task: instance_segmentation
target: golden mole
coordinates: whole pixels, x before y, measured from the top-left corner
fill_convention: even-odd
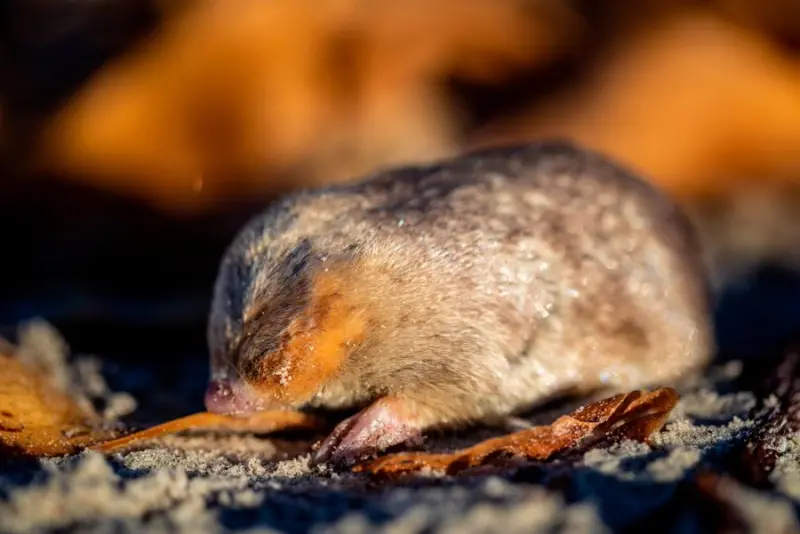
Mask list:
[[[297,193],[277,202],[245,226],[224,255],[214,291],[208,331],[212,374],[205,402],[209,411],[232,414],[284,408],[363,408],[339,425],[316,452],[315,461],[350,462],[419,437],[424,430],[497,422],[559,395],[621,390],[668,383],[708,362],[713,350],[707,281],[693,230],[679,208],[650,185],[602,155],[565,142],[548,142],[480,150],[433,164],[389,169],[356,183]]]

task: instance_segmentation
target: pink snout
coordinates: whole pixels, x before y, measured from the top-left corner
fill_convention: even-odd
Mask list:
[[[237,381],[223,380],[211,380],[205,394],[205,406],[209,412],[228,415],[247,415],[266,410],[270,408],[269,403],[255,394],[247,385]]]

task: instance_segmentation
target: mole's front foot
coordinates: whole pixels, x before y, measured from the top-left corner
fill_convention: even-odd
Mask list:
[[[420,427],[415,422],[405,401],[398,398],[384,397],[355,415],[341,422],[324,441],[311,459],[313,464],[326,463],[337,465],[350,465],[399,444],[416,441],[422,437]]]

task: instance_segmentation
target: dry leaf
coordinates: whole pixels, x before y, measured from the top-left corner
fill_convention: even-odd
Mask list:
[[[100,421],[96,414],[90,414],[80,409],[72,398],[55,388],[43,373],[25,366],[16,359],[6,355],[0,355],[0,454],[30,456],[56,456],[78,452],[83,447],[115,436],[114,432],[99,430]]]
[[[247,417],[240,418],[204,412],[194,414],[167,422],[114,440],[104,442],[91,447],[94,451],[105,452],[115,452],[151,439],[187,430],[210,430],[243,431],[254,433],[266,433],[290,429],[295,429],[299,430],[321,428],[322,422],[314,417],[300,412],[284,411],[264,412]]]
[[[463,470],[487,465],[498,456],[521,456],[529,460],[544,461],[556,454],[577,446],[584,446],[611,435],[646,441],[647,437],[662,427],[680,397],[673,388],[661,388],[648,394],[638,391],[617,395],[580,408],[568,415],[562,416],[549,426],[540,426],[485,441],[466,449],[449,454],[415,453],[403,453],[391,455],[356,466],[355,471],[365,471],[380,477],[391,477],[427,469],[455,474]]]
[[[313,429],[321,426],[321,420],[299,412],[264,412],[244,419],[202,412],[171,421],[122,437],[120,430],[103,429],[99,417],[80,408],[73,398],[56,388],[43,372],[25,365],[15,358],[0,354],[0,454],[38,457],[57,456],[76,453],[87,447],[104,452],[112,452],[161,436],[187,430],[245,431],[255,433],[266,433],[290,429]]]

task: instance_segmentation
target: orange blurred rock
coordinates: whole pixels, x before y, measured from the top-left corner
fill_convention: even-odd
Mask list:
[[[789,46],[796,47],[800,44],[800,4],[795,0],[764,0],[756,2],[751,0],[714,0],[713,4],[733,20],[743,25],[764,31]]]
[[[174,209],[197,208],[231,194],[265,194],[290,188],[348,179],[379,165],[438,157],[454,150],[455,113],[441,92],[440,84],[450,75],[486,82],[500,81],[510,70],[537,63],[564,52],[575,41],[581,27],[572,12],[558,2],[538,3],[534,9],[515,1],[477,0],[396,1],[332,0],[240,0],[197,0],[171,14],[160,30],[150,39],[94,76],[45,129],[37,159],[44,169]]]
[[[800,60],[786,55],[764,36],[723,19],[709,11],[686,8],[620,38],[581,84],[516,116],[497,122],[475,136],[474,145],[481,145],[551,136],[567,136],[607,153],[642,172],[667,191],[684,200],[693,202],[768,183],[794,184],[800,176]]]

